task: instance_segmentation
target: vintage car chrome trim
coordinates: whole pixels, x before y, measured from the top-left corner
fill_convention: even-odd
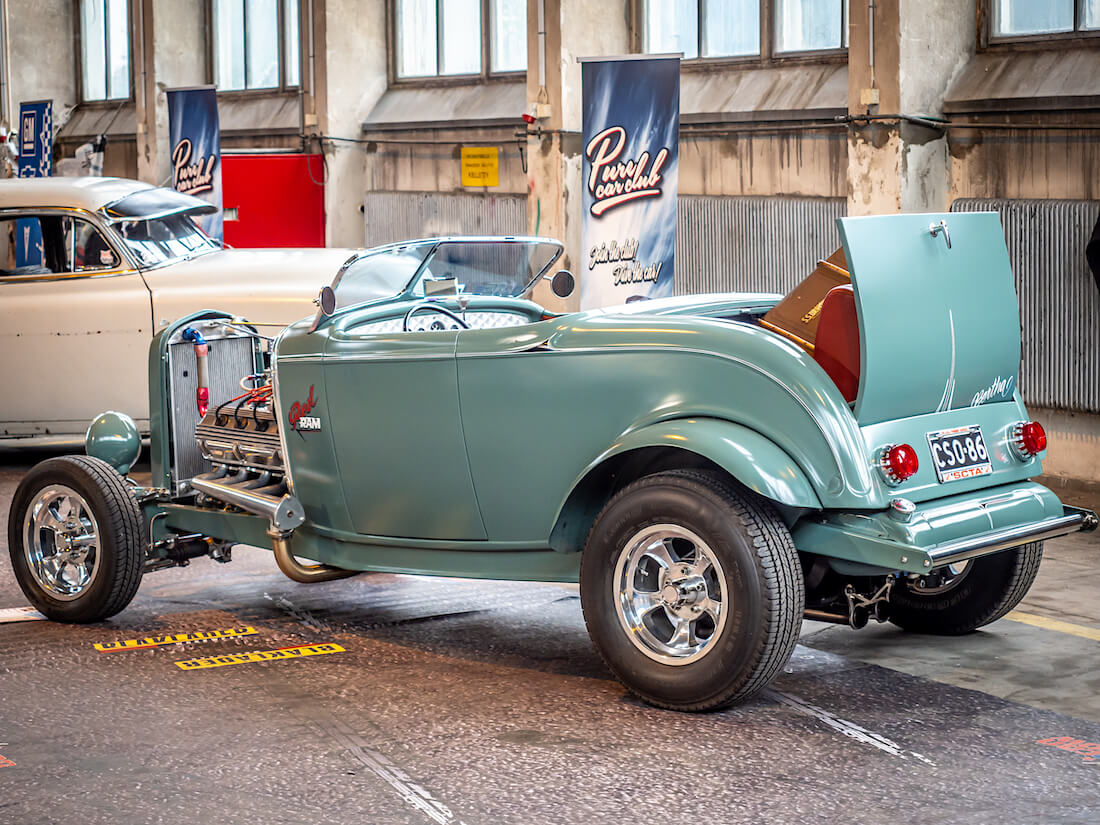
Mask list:
[[[287,326],[276,337],[272,342],[270,350],[270,366],[274,408],[273,409],[283,460],[283,470],[287,487],[291,494],[295,493],[290,456],[289,455],[285,429],[279,421],[279,415],[282,408],[278,374],[279,376],[278,364],[279,358],[278,351],[279,345],[291,327]],[[298,360],[293,355],[284,360]]]
[[[1049,539],[1079,531],[1091,531],[1097,527],[1096,516],[1090,512],[1064,505],[1065,514],[1029,524],[1002,529],[974,537],[970,537],[949,542],[927,549],[927,554],[931,560],[931,566],[936,567],[959,562],[1029,543]]]

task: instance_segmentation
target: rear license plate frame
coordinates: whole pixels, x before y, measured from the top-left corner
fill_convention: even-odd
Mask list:
[[[926,433],[933,464],[940,484],[989,475],[993,474],[993,468],[980,426],[975,424]],[[958,458],[961,451],[962,459]]]

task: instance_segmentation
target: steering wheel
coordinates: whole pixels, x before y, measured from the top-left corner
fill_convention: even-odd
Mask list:
[[[463,329],[470,329],[469,324],[456,314],[445,307],[433,302],[424,302],[414,306],[404,315],[402,331],[410,331],[410,321],[414,314],[422,310],[429,310],[446,316],[456,323]]]

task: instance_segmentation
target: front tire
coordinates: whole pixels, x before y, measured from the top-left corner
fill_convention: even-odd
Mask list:
[[[96,622],[116,614],[125,608],[137,592],[143,570],[144,556],[142,518],[138,503],[119,474],[106,462],[83,455],[49,459],[35,466],[20,483],[13,498],[8,521],[8,543],[12,567],[20,587],[33,606],[53,621],[76,623]]]
[[[1035,580],[1042,557],[1043,542],[1034,543],[971,560],[952,577],[938,586],[924,587],[908,582],[903,587],[895,588],[890,599],[890,621],[907,631],[939,635],[962,635],[1002,618],[1022,600]]]
[[[804,586],[797,554],[785,525],[768,504],[736,488],[730,480],[716,473],[683,470],[658,473],[634,482],[615,495],[593,523],[581,561],[580,590],[583,612],[590,636],[606,664],[628,689],[651,704],[682,711],[708,711],[743,700],[762,690],[786,664],[798,639],[804,604]]]

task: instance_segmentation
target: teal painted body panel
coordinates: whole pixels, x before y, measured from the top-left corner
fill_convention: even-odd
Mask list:
[[[454,351],[457,332],[448,331],[383,335],[360,335],[336,325],[329,328],[323,371],[328,385],[330,434],[338,448],[339,476],[353,527],[360,534],[433,539],[486,539],[476,502],[463,439]]]
[[[860,424],[872,424],[898,418],[1011,399],[1017,385],[1020,356],[1020,323],[1017,297],[998,213],[945,213],[843,218],[837,222],[852,277],[860,326],[861,374],[855,412]],[[951,248],[942,232],[933,237],[929,225],[947,223]]]
[[[967,537],[979,537],[995,530],[1031,524],[1063,515],[1065,509],[1055,494],[1041,485],[1024,482],[945,497],[918,508],[910,522],[902,523],[891,519],[885,512],[869,513],[838,512],[829,514],[825,520],[804,519],[792,532],[798,550],[875,566],[885,571],[898,570],[915,573],[926,573],[932,566],[929,551],[946,542]]]

